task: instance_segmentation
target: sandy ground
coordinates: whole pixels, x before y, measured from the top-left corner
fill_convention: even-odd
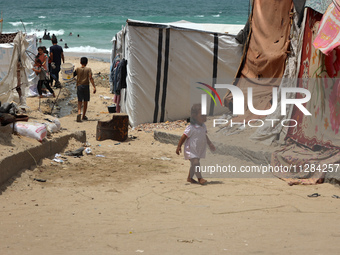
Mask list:
[[[111,140],[95,141],[97,120],[108,120],[112,117],[107,111],[107,105],[111,105],[113,95],[109,93],[107,77],[96,77],[98,88],[96,95],[91,94],[88,112],[89,122],[76,123],[76,112],[60,119],[63,127],[68,130],[86,130],[88,144],[92,150],[92,154],[77,158],[64,156],[63,163],[55,162],[53,158],[45,159],[32,169],[25,170],[9,182],[2,186],[0,196],[0,254],[204,254],[338,254],[340,210],[340,200],[331,197],[340,194],[340,188],[329,184],[310,186],[288,186],[284,181],[274,178],[208,178],[208,185],[187,184],[186,180],[189,164],[183,157],[175,154],[176,146],[155,141],[151,130],[130,129],[128,141],[119,142]],[[0,141],[1,157],[17,152],[38,143],[32,139],[15,136],[8,138],[2,136]],[[89,65],[95,73],[108,74],[109,63],[90,60]],[[27,101],[31,107],[28,114],[38,119],[38,98],[31,98]],[[225,161],[238,167],[253,164],[225,155]],[[79,148],[83,144],[71,139],[65,151]],[[67,62],[71,62],[78,66],[79,58],[66,58]],[[320,197],[310,198],[306,196],[315,192],[320,193]],[[241,145],[247,143],[245,139],[237,142]],[[44,111],[49,112],[48,105],[44,105]],[[47,180],[39,183],[33,178]],[[178,132],[185,129],[181,127],[174,130]]]

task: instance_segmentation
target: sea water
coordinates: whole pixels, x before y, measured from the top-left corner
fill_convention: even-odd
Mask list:
[[[113,46],[111,41],[115,34],[125,26],[127,19],[164,23],[182,20],[198,23],[232,24],[245,25],[249,14],[249,0],[211,0],[207,1],[199,0],[132,0],[119,1],[99,0],[95,1],[73,0],[43,1],[39,0],[0,0],[0,9],[3,19],[3,33],[16,32],[20,30],[30,34],[36,34],[38,38],[42,38],[46,29],[48,33],[56,35],[60,46],[65,47],[65,42],[69,48],[63,50],[69,54],[80,53],[109,55]],[[52,43],[48,40],[42,40],[41,46],[46,46],[48,49]]]

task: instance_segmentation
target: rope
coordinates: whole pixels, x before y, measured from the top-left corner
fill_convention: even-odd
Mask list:
[[[36,160],[33,156],[29,151],[30,150],[27,150],[28,154],[32,157],[35,162],[36,166],[38,167],[37,161]]]

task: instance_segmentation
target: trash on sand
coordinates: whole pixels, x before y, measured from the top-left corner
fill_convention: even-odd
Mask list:
[[[310,195],[306,195],[309,197],[317,197],[322,196],[318,193],[314,193]]]
[[[92,152],[91,148],[87,147],[86,149],[85,147],[85,153],[89,155],[90,154],[92,154]]]
[[[199,242],[203,242],[200,240],[196,239],[192,239],[188,240],[178,239],[177,242],[192,243],[195,241]]]
[[[59,163],[63,163],[64,162],[61,158],[61,154],[56,153],[54,159],[52,160]]]
[[[104,158],[106,156],[102,155],[96,155],[96,157],[103,157]]]
[[[112,99],[113,101],[113,98],[106,96],[100,95],[100,98],[102,98],[106,100],[111,100]]]
[[[64,161],[62,159],[58,158],[54,158],[53,161],[60,163],[63,163]]]
[[[72,151],[66,151],[64,154],[67,156],[83,156],[83,152],[85,148],[83,147],[81,147],[77,149]]]
[[[143,250],[136,250],[137,253],[143,253],[145,251]]]
[[[119,145],[121,143],[116,143],[113,145]]]
[[[163,161],[167,160],[170,161],[171,159],[172,158],[162,157],[158,158],[154,157],[151,159],[165,160]]]
[[[47,182],[45,181],[47,180],[43,179],[34,178],[33,180],[40,182]]]

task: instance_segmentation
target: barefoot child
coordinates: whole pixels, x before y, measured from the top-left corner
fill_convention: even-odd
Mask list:
[[[179,155],[181,151],[181,147],[184,142],[184,158],[189,159],[191,164],[187,181],[191,183],[197,183],[193,178],[194,174],[198,179],[199,184],[204,184],[208,181],[202,178],[200,171],[196,171],[196,167],[200,167],[200,158],[205,158],[206,152],[206,145],[208,144],[209,148],[213,151],[215,151],[215,147],[209,139],[207,135],[207,130],[204,122],[206,122],[206,115],[201,115],[201,104],[194,104],[191,109],[191,114],[190,125],[187,126],[184,133],[180,139],[176,152]]]

